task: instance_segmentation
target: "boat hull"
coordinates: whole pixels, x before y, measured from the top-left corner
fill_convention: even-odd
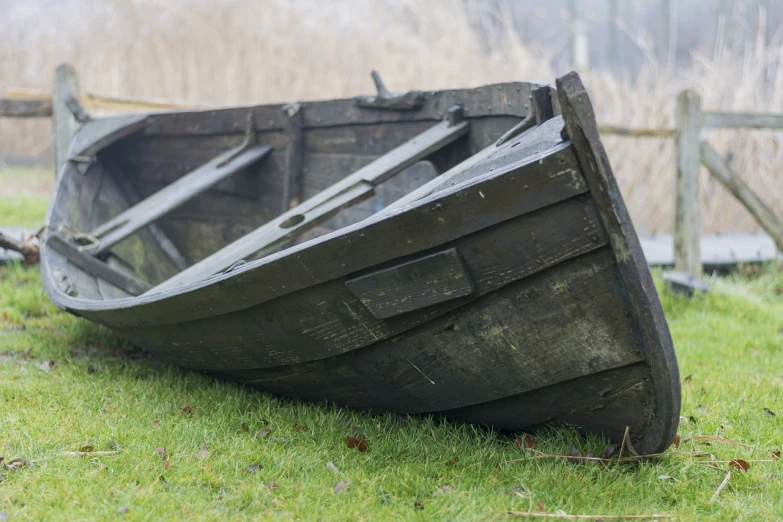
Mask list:
[[[589,99],[575,74],[559,79],[556,99],[563,113],[544,122],[419,199],[204,280],[163,293],[103,300],[80,299],[63,292],[56,273],[75,273],[66,261],[44,247],[42,266],[43,280],[53,300],[65,309],[113,329],[162,360],[247,384],[273,393],[367,410],[413,414],[442,413],[455,419],[515,430],[548,423],[572,424],[589,433],[600,433],[620,441],[628,427],[637,450],[649,454],[664,450],[673,440],[679,415],[679,387],[676,362],[669,332],[637,239],[599,139]],[[79,183],[66,168],[58,183]]]

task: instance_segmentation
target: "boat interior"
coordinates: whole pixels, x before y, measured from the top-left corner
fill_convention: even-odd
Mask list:
[[[559,112],[554,88],[542,84],[508,83],[456,91],[389,93],[376,75],[377,95],[334,101],[152,114],[136,114],[90,119],[84,116],[71,144],[69,159],[59,172],[57,190],[47,218],[46,245],[58,287],[69,296],[90,300],[108,300],[169,291],[229,271],[242,264],[343,228],[384,212],[391,212],[456,181],[483,164],[489,170],[491,161]],[[530,154],[538,151],[531,139]]]

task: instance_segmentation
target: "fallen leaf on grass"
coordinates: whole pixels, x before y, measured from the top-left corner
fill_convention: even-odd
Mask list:
[[[340,481],[336,483],[335,482],[334,488],[335,494],[339,494],[343,491],[350,485],[350,481]]]
[[[211,455],[211,452],[207,450],[206,446],[202,443],[201,449],[195,456],[196,459],[203,460],[207,458]]]
[[[435,496],[440,496],[451,492],[453,489],[449,484],[445,484],[441,486],[440,486],[433,491],[432,495]]]
[[[269,490],[278,489],[279,487],[279,485],[277,483],[273,482],[268,482],[266,483],[265,483],[264,487]]]
[[[445,466],[451,466],[459,462],[459,457],[456,456],[451,459],[448,460],[445,464]]]
[[[614,444],[610,444],[604,451],[601,456],[601,459],[606,460],[612,457],[614,454],[616,450],[616,445]]]
[[[422,502],[416,501],[413,504],[413,505],[416,510],[423,510],[424,508],[424,506]]]
[[[193,415],[194,411],[192,407],[186,404],[180,409],[181,413],[189,415]]]
[[[94,447],[90,445],[84,445],[86,446],[82,446],[79,451],[85,453],[93,452],[94,451]]]
[[[515,439],[514,442],[515,447],[519,449],[519,448],[530,449],[536,448],[537,444],[537,440],[531,436],[526,433],[522,433],[521,436]]]
[[[264,429],[254,433],[252,438],[255,440],[260,438],[264,438],[268,436],[272,431],[271,429]]]
[[[540,500],[537,504],[537,510],[540,512],[545,512],[545,506],[543,502],[541,501]]]
[[[264,469],[264,466],[260,464],[252,464],[245,468],[245,471],[249,473],[262,469]]]
[[[729,462],[729,466],[743,471],[750,469],[751,465],[750,463],[744,460],[740,459],[734,459]]]
[[[326,465],[326,468],[337,474],[338,472],[339,474],[339,470],[336,466],[332,461],[328,461]]]
[[[307,431],[307,429],[308,429],[306,425],[298,424],[294,423],[292,427],[292,430],[296,432],[300,432]]]
[[[155,451],[159,456],[164,461],[168,459],[168,455],[167,450],[165,447],[159,447],[161,448],[156,448]]]
[[[45,371],[49,371],[57,367],[56,361],[52,360],[47,360],[49,361],[45,361],[38,366],[41,370]]]
[[[770,451],[771,455],[773,458],[773,460],[779,460],[781,457],[781,451]]]
[[[570,456],[566,458],[570,463],[575,464],[582,464],[582,455],[578,448],[573,444],[570,451]]]
[[[689,374],[683,379],[682,383],[689,382],[691,381],[693,376],[692,374]]]
[[[772,416],[776,416],[776,413],[770,409],[768,408],[763,408],[763,412],[767,415]]]
[[[6,469],[10,470],[14,470],[28,465],[28,462],[24,459],[20,458],[16,458],[11,460],[5,465]]]
[[[364,452],[368,449],[368,445],[367,441],[361,438],[357,437],[346,437],[345,441],[348,448],[352,449],[356,448],[359,452]]]
[[[674,439],[672,443],[673,447],[675,448],[679,448],[681,443],[681,439],[680,435],[675,435]]]

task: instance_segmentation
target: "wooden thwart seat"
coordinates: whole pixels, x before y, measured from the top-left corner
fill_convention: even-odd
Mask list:
[[[151,285],[138,279],[131,275],[117,270],[101,260],[83,251],[79,247],[58,231],[52,231],[47,234],[46,246],[59,253],[71,263],[89,274],[99,278],[115,286],[132,295],[138,295],[150,289]]]
[[[469,129],[469,123],[461,120],[459,112],[452,109],[449,118],[435,125],[314,196],[246,235],[155,287],[150,292],[158,292],[202,280],[230,267],[240,260],[249,258],[258,252],[272,247],[299,235],[328,219],[344,208],[372,196],[376,186],[466,134]]]
[[[94,245],[83,250],[95,256],[106,252],[113,246],[145,226],[213,186],[237,171],[250,165],[267,155],[272,149],[267,145],[252,145],[243,144],[221,154],[128,209],[92,231],[90,235],[98,240]]]

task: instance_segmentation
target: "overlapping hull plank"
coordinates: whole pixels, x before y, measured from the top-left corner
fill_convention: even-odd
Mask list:
[[[441,413],[452,419],[517,430],[546,423],[577,425],[581,430],[620,439],[628,426],[638,451],[659,452],[672,442],[679,414],[679,383],[671,339],[646,265],[596,130],[592,108],[577,75],[567,75],[554,87],[515,83],[416,95],[416,105],[381,108],[351,100],[147,115],[125,130],[119,122],[101,126],[114,132],[89,149],[96,159],[83,175],[72,161],[61,170],[47,223],[89,256],[87,232],[129,210],[141,198],[153,198],[204,163],[250,139],[265,150],[265,158],[186,196],[157,220],[148,219],[87,264],[44,245],[41,270],[47,291],[58,306],[109,327],[162,360],[283,395],[370,410],[416,414]],[[135,297],[110,270],[131,276],[150,291]],[[248,116],[255,122],[251,133],[241,134]],[[189,267],[178,266],[177,252]]]

